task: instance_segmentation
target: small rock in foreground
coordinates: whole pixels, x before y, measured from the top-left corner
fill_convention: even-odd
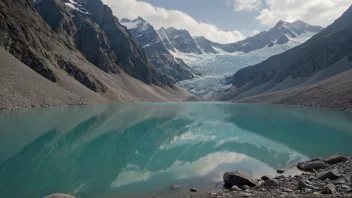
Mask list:
[[[190,191],[193,192],[198,192],[198,189],[194,188],[191,188]]]
[[[277,173],[282,174],[285,172],[284,170],[280,169],[276,171]]]
[[[318,174],[318,179],[323,180],[327,179],[334,180],[339,179],[341,175],[340,174],[338,170],[337,169],[333,169],[329,171],[325,171]]]
[[[311,171],[315,170],[324,169],[328,167],[328,166],[322,159],[318,158],[317,159],[313,159],[308,161],[303,162],[299,162],[297,165],[297,169],[298,168],[305,171]]]
[[[323,194],[332,194],[336,193],[336,190],[335,185],[331,184],[329,184],[325,186],[322,191]]]
[[[235,185],[231,187],[231,191],[242,191],[242,189]]]
[[[264,175],[264,176],[261,177],[262,180],[265,181],[269,179],[269,177],[268,177]]]
[[[262,186],[278,186],[279,184],[279,182],[275,179],[270,179],[266,180],[266,181],[262,183]]]
[[[234,172],[226,172],[223,176],[223,181],[224,181],[226,186],[230,186],[231,187],[235,185],[239,187],[241,187],[245,185],[248,185],[249,187],[253,187],[257,185],[257,184],[246,172],[242,171],[236,171]]]
[[[343,162],[346,162],[348,159],[344,156],[338,153],[339,154],[336,154],[324,159],[324,161],[328,162],[327,163],[331,165]]]

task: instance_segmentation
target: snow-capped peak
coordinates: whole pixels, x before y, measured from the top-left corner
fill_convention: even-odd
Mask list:
[[[63,1],[65,4],[66,5],[71,8],[80,12],[84,14],[89,14],[89,12],[87,12],[85,8],[82,6],[80,2],[82,0],[63,0]]]
[[[122,25],[123,25],[128,29],[138,29],[136,28],[140,29],[138,31],[142,32],[147,30],[151,27],[153,27],[150,24],[140,17],[138,17],[138,18],[134,20],[130,20],[126,18],[121,19],[120,21]]]

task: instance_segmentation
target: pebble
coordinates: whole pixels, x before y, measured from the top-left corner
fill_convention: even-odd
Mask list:
[[[191,188],[190,191],[193,192],[198,192],[198,189],[194,188]]]
[[[251,188],[247,185],[244,185],[242,188],[242,190],[246,190]]]
[[[277,173],[282,174],[285,172],[284,170],[280,169],[276,171]]]

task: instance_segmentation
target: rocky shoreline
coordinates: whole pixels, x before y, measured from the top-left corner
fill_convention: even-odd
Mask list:
[[[352,197],[352,157],[347,158],[339,153],[324,159],[320,158],[298,163],[296,167],[304,172],[300,175],[290,176],[286,177],[282,175],[274,178],[269,178],[265,176],[258,180],[255,180],[242,171],[228,172],[224,174],[224,180],[226,188],[221,192],[217,193],[210,193],[205,197],[256,197],[260,198],[269,197],[296,198],[294,197]],[[283,170],[278,170],[277,173],[283,173]]]
[[[195,188],[189,189],[189,193],[180,195],[179,197],[189,198],[208,197],[214,198],[235,197],[242,197],[265,198],[269,197],[292,198],[299,198],[312,197],[316,198],[321,197],[352,197],[352,157],[345,157],[339,153],[323,159],[319,158],[297,163],[297,168],[302,171],[302,175],[293,175],[285,176],[282,174],[286,171],[280,169],[276,172],[280,175],[271,179],[265,175],[258,179],[251,178],[246,172],[239,170],[230,172],[226,172],[223,176],[224,187],[220,190],[216,192],[209,192],[205,193],[199,191]],[[45,198],[75,198],[71,196],[60,194],[54,194]],[[170,190],[175,191],[179,190],[183,186],[172,185]],[[171,195],[161,196],[152,195],[153,198],[160,197],[176,197]]]

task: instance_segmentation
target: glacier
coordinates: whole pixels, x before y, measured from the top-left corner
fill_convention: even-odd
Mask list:
[[[240,69],[249,66],[257,64],[267,59],[272,56],[279,54],[307,41],[313,34],[307,34],[299,38],[292,39],[287,43],[283,45],[275,45],[271,47],[265,47],[261,49],[247,53],[241,52],[229,53],[217,48],[216,49],[220,54],[206,54],[204,53],[200,55],[191,53],[183,53],[179,51],[174,52],[170,51],[175,57],[183,59],[192,69],[197,75],[194,79],[181,81],[177,83],[178,86],[185,89],[192,94],[207,99],[211,99],[216,95],[221,93],[233,85],[226,83],[226,77],[230,77]]]

